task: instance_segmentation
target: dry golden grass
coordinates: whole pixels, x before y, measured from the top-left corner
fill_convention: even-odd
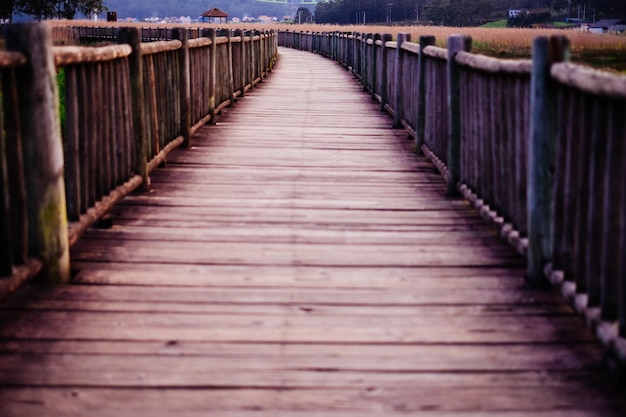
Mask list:
[[[436,37],[437,46],[445,47],[447,38],[453,34],[465,34],[472,37],[474,52],[496,57],[509,58],[530,57],[532,41],[538,36],[565,35],[570,39],[572,60],[578,62],[619,71],[626,71],[626,35],[597,35],[576,30],[550,29],[511,29],[427,26],[386,26],[362,25],[346,26],[305,24],[301,25],[281,24],[272,24],[268,25],[257,23],[252,24],[237,24],[236,27],[242,29],[265,29],[318,32],[330,32],[334,31],[368,33],[390,33],[394,37],[401,32],[410,33],[414,42],[424,35],[431,35]],[[105,26],[118,26],[122,25],[142,27],[149,26],[145,23],[138,23],[75,21],[52,21],[53,26],[61,27],[86,25]],[[192,27],[211,28],[235,27],[234,25],[214,24],[193,24]],[[149,24],[150,27],[179,27],[181,24]]]

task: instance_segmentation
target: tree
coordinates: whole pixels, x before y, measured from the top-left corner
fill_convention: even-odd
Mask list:
[[[15,10],[15,0],[2,0],[2,2],[0,2],[0,20],[9,20],[9,23],[12,19],[12,17]]]
[[[90,13],[98,13],[108,9],[103,5],[103,0],[8,0],[15,1],[15,10],[32,16],[38,20],[50,19],[55,17],[65,19],[73,19],[78,11],[88,16]]]
[[[294,19],[294,22],[299,24],[302,23],[308,23],[312,22],[312,20],[313,16],[311,12],[307,7],[301,6],[297,9]]]
[[[38,20],[50,19],[54,17],[55,12],[56,0],[16,0],[16,11],[32,16]]]

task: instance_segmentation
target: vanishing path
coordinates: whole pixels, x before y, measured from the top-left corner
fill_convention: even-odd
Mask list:
[[[602,367],[603,350],[569,307],[549,291],[535,291],[523,284],[524,263],[463,200],[445,198],[445,184],[429,163],[412,153],[404,131],[390,129],[391,122],[340,66],[316,55],[281,48],[279,62],[272,76],[221,116],[217,126],[205,126],[193,137],[193,149],[174,151],[167,166],[153,172],[151,192],[129,196],[111,212],[112,228],[89,231],[73,249],[74,285],[45,288],[26,287],[0,309],[0,416],[13,416],[339,416],[394,415],[445,416],[624,416],[624,395],[606,381],[608,374]]]

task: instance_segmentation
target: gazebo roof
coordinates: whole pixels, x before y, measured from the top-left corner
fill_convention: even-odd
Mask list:
[[[228,16],[229,15],[217,8],[213,8],[201,14],[202,17],[206,17],[211,18],[215,17],[220,18],[228,18]]]

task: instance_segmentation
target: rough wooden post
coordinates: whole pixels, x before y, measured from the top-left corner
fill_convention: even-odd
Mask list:
[[[534,40],[532,47],[532,55],[533,63],[531,83],[531,108],[530,137],[528,143],[528,229],[528,281],[535,286],[547,286],[547,281],[544,275],[544,266],[551,260],[554,234],[553,215],[553,191],[555,154],[556,112],[557,97],[555,84],[550,77],[550,70],[552,63],[563,61],[567,54],[566,39],[559,37],[550,41],[545,37],[539,37]]]
[[[394,100],[394,117],[393,128],[401,128],[402,126],[401,120],[402,120],[404,114],[403,103],[403,93],[405,86],[403,68],[406,54],[401,47],[404,42],[410,42],[411,38],[410,33],[398,33],[397,38],[396,61],[394,75],[394,91],[395,95]]]
[[[43,259],[41,278],[50,283],[69,282],[70,276],[68,228],[65,193],[63,150],[58,109],[59,102],[52,48],[51,33],[48,25],[40,23],[9,25],[6,29],[6,50],[22,52],[27,58],[29,63],[16,74],[16,82],[19,99],[19,113],[22,119],[23,159],[25,170],[25,183],[28,194],[27,203],[28,233],[28,255]]]
[[[421,154],[421,149],[425,142],[425,138],[426,104],[426,57],[423,50],[427,47],[435,44],[435,36],[420,36],[419,41],[418,73],[418,94],[417,113],[416,134],[416,152]]]
[[[244,43],[245,31],[239,30],[235,30],[234,34],[236,37],[240,37],[239,59],[239,73],[235,75],[237,76],[241,86],[240,97],[243,97],[245,94],[246,76],[245,67],[245,41]],[[285,39],[288,42],[290,38],[289,36],[289,32],[288,30]]]
[[[180,106],[181,110],[180,114],[181,132],[184,139],[182,145],[183,148],[190,148],[191,144],[190,140],[191,126],[190,69],[190,59],[188,43],[188,33],[186,29],[180,28],[172,30],[172,38],[182,41],[182,46],[179,52],[180,96]]]
[[[7,137],[12,139],[4,143],[4,149],[6,157],[5,161],[11,165],[12,169],[7,172],[8,192],[10,199],[10,213],[9,221],[11,233],[13,265],[23,265],[26,259],[27,225],[26,206],[27,202],[26,189],[23,176],[24,169],[22,145],[22,136],[21,121],[19,115],[17,91],[18,85],[14,71],[10,71],[2,77],[2,89],[4,93],[3,102],[4,123],[3,130]]]
[[[370,56],[371,66],[370,76],[371,94],[372,100],[375,100],[377,79],[378,68],[378,64],[379,60],[377,56],[377,50],[376,41],[381,40],[381,35],[377,33],[372,35],[372,39],[373,43],[370,52],[371,58]]]
[[[458,192],[457,185],[460,179],[461,163],[461,152],[460,148],[461,138],[461,111],[460,88],[460,69],[455,59],[458,52],[471,50],[471,38],[463,35],[453,35],[448,38],[448,68],[447,66],[449,128],[447,160],[448,170],[448,176],[447,180],[448,184],[447,192],[448,196],[458,196]]]
[[[361,46],[360,50],[361,58],[361,79],[362,91],[367,91],[368,87],[368,80],[367,76],[369,72],[369,66],[370,62],[369,57],[367,52],[368,50],[367,39],[368,41],[369,35],[366,33],[361,33]]]
[[[225,30],[225,34],[228,40],[227,47],[228,71],[227,76],[230,107],[234,106],[235,102],[234,91],[235,90],[234,83],[233,55],[232,36],[232,31],[229,29]]]
[[[137,28],[127,27],[123,27],[118,30],[118,43],[122,43],[129,44],[132,49],[132,54],[128,57],[131,81],[131,94],[134,144],[135,152],[135,161],[134,165],[135,173],[142,177],[142,184],[141,189],[146,192],[150,187],[150,179],[148,175],[147,159],[148,143],[147,135],[144,96],[142,60],[140,46],[140,33]]]
[[[209,90],[210,88],[209,107],[210,120],[209,124],[215,124],[216,122],[215,106],[216,96],[216,52],[217,48],[216,41],[216,29],[207,29],[207,35],[211,40],[211,45],[209,51]]]
[[[618,292],[617,296],[618,300],[618,333],[621,338],[626,338],[626,266],[625,262],[626,258],[626,234],[622,229],[620,246],[621,252],[619,255],[621,260],[619,272],[616,278],[618,281]],[[622,192],[621,210],[622,222],[622,227],[626,227],[626,195]],[[626,168],[626,156],[624,152],[622,152],[622,166]]]
[[[381,111],[385,112],[385,107],[388,103],[388,89],[387,62],[388,62],[385,43],[392,40],[392,34],[383,34],[381,38],[381,46],[380,50],[381,56],[380,63],[381,61],[381,92],[380,90]]]
[[[6,139],[4,130],[2,113],[0,111],[0,277],[4,277],[11,276],[12,272],[12,266],[13,252],[11,234],[11,229],[9,211],[9,193],[5,145]]]

